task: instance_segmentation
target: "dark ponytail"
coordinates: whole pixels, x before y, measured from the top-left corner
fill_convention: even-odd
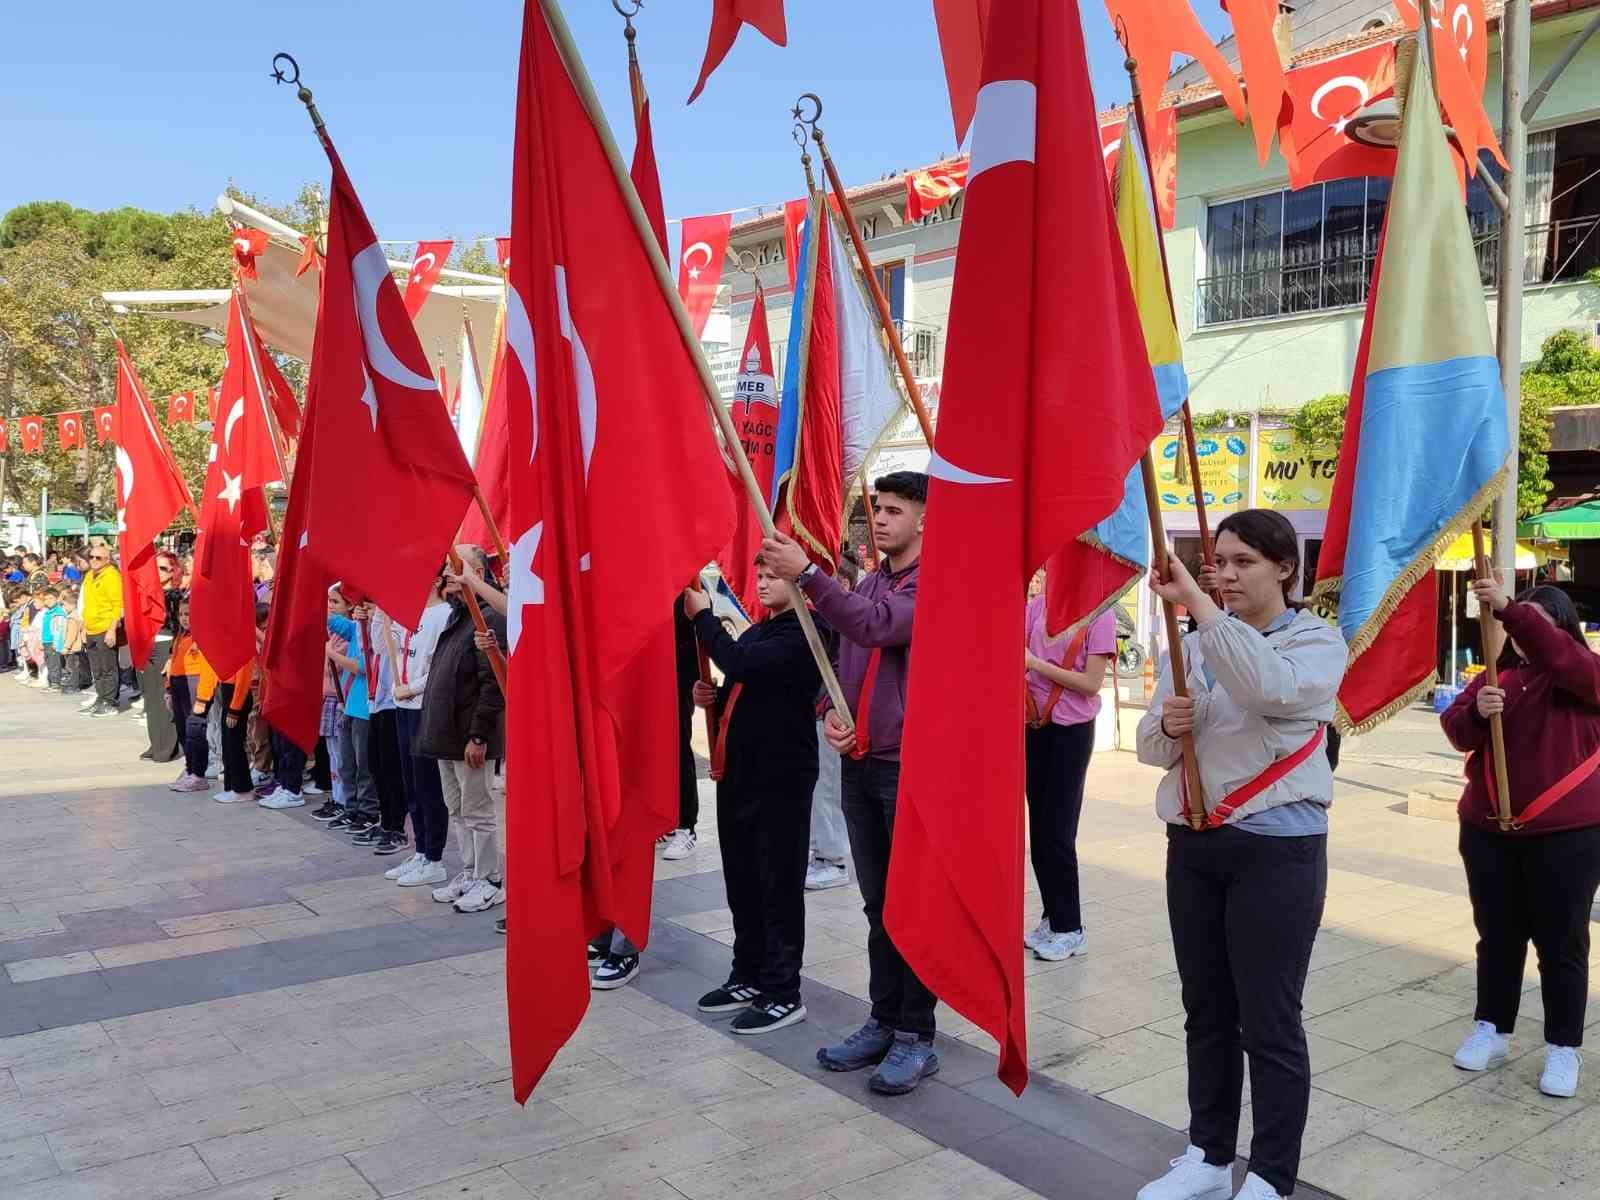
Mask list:
[[[1292,524],[1280,512],[1257,508],[1243,510],[1230,514],[1221,521],[1216,530],[1217,536],[1228,531],[1265,558],[1278,565],[1290,565],[1292,571],[1282,582],[1283,598],[1289,607],[1298,609],[1304,606],[1291,598],[1299,578],[1301,567],[1298,536]]]

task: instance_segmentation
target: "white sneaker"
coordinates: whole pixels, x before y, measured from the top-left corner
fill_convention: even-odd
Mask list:
[[[406,873],[396,878],[397,885],[403,887],[411,887],[431,885],[443,882],[448,877],[441,863],[430,862],[424,858],[421,862]]]
[[[259,788],[273,781],[272,773],[264,771],[252,770],[251,773],[252,783]]]
[[[1165,1175],[1141,1188],[1135,1200],[1230,1200],[1233,1194],[1231,1166],[1211,1166],[1204,1161],[1204,1152],[1191,1144],[1182,1157],[1171,1160],[1171,1170]]]
[[[505,888],[489,880],[483,879],[475,881],[474,886],[455,902],[454,907],[457,912],[464,913],[485,911],[505,902]]]
[[[186,791],[194,778],[186,770],[179,773],[178,777],[169,786],[169,790],[175,791]]]
[[[1052,936],[1052,931],[1047,917],[1042,917],[1038,925],[1031,931],[1023,935],[1022,941],[1025,948],[1032,950],[1036,949],[1040,942]]]
[[[1041,938],[1033,948],[1036,958],[1048,961],[1063,961],[1086,953],[1086,935],[1083,928],[1073,932],[1059,933],[1051,932],[1047,937]]]
[[[1454,1065],[1459,1069],[1476,1072],[1483,1071],[1506,1061],[1509,1051],[1509,1036],[1500,1034],[1493,1022],[1476,1021],[1473,1029],[1464,1040],[1454,1057]]]
[[[216,802],[225,804],[244,803],[255,799],[254,792],[234,792],[225,790],[215,794],[213,798]]]
[[[849,875],[845,866],[821,859],[815,859],[808,865],[804,886],[808,890],[821,890],[848,885]]]
[[[442,903],[453,904],[469,891],[476,881],[464,870],[444,886],[433,889],[431,894],[434,901]]]
[[[1246,1177],[1245,1181],[1236,1195],[1235,1200],[1285,1200],[1285,1198],[1263,1179],[1251,1171]]]
[[[208,766],[204,774],[204,778],[214,780],[221,776],[221,768],[216,766]]]
[[[1569,1098],[1576,1096],[1581,1060],[1580,1051],[1573,1047],[1547,1045],[1546,1060],[1540,1083],[1540,1091],[1548,1097]]]
[[[86,710],[94,706],[98,701],[98,694],[91,690],[87,698],[79,703],[79,710]]]
[[[676,861],[685,859],[695,850],[697,842],[695,833],[691,830],[679,828],[672,831],[663,845],[662,858],[667,861]]]
[[[308,780],[304,783],[301,794],[315,796],[325,794],[324,790],[319,787],[314,781]]]
[[[261,807],[274,810],[283,810],[301,807],[305,806],[305,801],[301,796],[280,788],[269,794],[258,799],[257,803]]]
[[[409,858],[385,871],[384,878],[391,880],[397,880],[415,867],[426,861],[425,856],[418,852],[412,854]]]

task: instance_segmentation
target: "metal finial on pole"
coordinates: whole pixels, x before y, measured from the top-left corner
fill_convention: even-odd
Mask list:
[[[327,141],[326,125],[314,102],[311,90],[301,82],[300,69],[296,60],[286,52],[280,52],[274,55],[272,77],[276,83],[282,84],[286,83],[296,87],[296,96],[306,108],[318,135],[323,141]]]

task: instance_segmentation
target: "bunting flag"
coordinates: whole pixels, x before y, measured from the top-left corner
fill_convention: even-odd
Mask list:
[[[453,247],[453,241],[449,240],[418,241],[408,276],[403,298],[404,307],[408,316],[414,320],[421,311],[428,297],[441,276]]]
[[[1488,150],[1503,168],[1508,166],[1482,100],[1487,68],[1487,20],[1483,0],[1455,0],[1449,7],[1449,21],[1444,20],[1444,0],[1429,0],[1433,68],[1439,102],[1454,131],[1469,176],[1477,173],[1480,150]],[[1416,32],[1422,22],[1417,0],[1399,0],[1398,9],[1407,29]]]
[[[237,288],[227,317],[225,366],[202,494],[191,589],[191,627],[196,643],[220,678],[233,675],[256,655],[251,546],[254,536],[269,528],[266,486],[282,482],[267,414],[269,401],[244,324]]]
[[[115,418],[116,408],[115,404],[93,408],[92,414],[97,436],[97,444],[105,444],[113,440],[115,431]]]
[[[317,336],[322,353],[313,357],[310,377],[319,394],[320,452],[310,456],[302,445],[293,484],[310,490],[305,512],[305,552],[328,573],[368,595],[379,608],[406,627],[414,628],[470,500],[475,483],[382,249],[334,146],[323,136],[332,171],[327,257],[322,277]],[[359,481],[363,504],[350,504],[352,481]]]
[[[0,418],[0,453],[5,453],[9,448],[9,444],[7,436],[6,424],[4,420]]]
[[[681,229],[681,251],[679,259],[677,282],[679,292],[689,316],[692,330],[698,339],[703,332],[720,285],[723,263],[731,233],[732,213],[721,213],[707,216],[684,218]]]
[[[1396,156],[1393,150],[1365,145],[1347,136],[1348,124],[1370,103],[1394,95],[1396,76],[1396,43],[1389,42],[1296,68],[1284,75],[1291,110],[1279,135],[1290,170],[1290,186],[1298,190],[1317,182],[1366,176],[1388,177],[1394,173]]]
[[[1182,361],[1181,337],[1176,326],[1162,262],[1156,213],[1150,195],[1145,154],[1135,121],[1126,121],[1113,186],[1117,234],[1130,282],[1163,420],[1176,416],[1187,399],[1190,387]],[[1112,515],[1060,550],[1047,564],[1046,631],[1051,635],[1073,632],[1114,604],[1148,570],[1150,541],[1148,507],[1139,463],[1134,463],[1125,482],[1122,502]]]
[[[708,78],[721,63],[734,44],[742,25],[749,24],[778,47],[786,46],[787,39],[783,0],[713,0],[713,13],[705,55],[696,84],[687,101],[691,105],[702,91]]]
[[[1009,0],[992,11],[974,118],[962,251],[957,260],[936,444],[929,466],[930,483],[885,920],[895,946],[930,990],[999,1041],[1001,1081],[1019,1094],[1027,1079],[1022,961],[1024,594],[1029,577],[1053,552],[1111,514],[1122,500],[1126,477],[1162,426],[1147,349],[1106,189],[1082,186],[1101,162],[1080,17],[1075,0]],[[1048,285],[1064,262],[1073,263],[1073,286],[1064,292]],[[1080,454],[1083,429],[1096,430],[1096,454]],[[961,703],[951,704],[950,680],[962,679]]]
[[[794,295],[775,453],[771,503],[816,563],[831,574],[840,549],[845,502],[858,472],[889,424],[901,413],[903,402],[873,307],[853,269],[838,224],[817,192],[801,235],[802,268]]]
[[[258,277],[256,260],[265,250],[269,241],[269,235],[265,230],[241,226],[235,227],[232,242],[232,246],[235,264],[241,278],[253,280]]]
[[[681,590],[730,538],[735,515],[719,450],[710,429],[697,352],[683,339],[664,255],[636,222],[638,197],[608,150],[610,134],[579,98],[589,88],[579,60],[560,51],[551,24],[566,35],[552,0],[529,0],[521,49],[512,189],[512,265],[508,285],[506,378],[510,428],[512,550],[507,625],[510,648],[507,732],[509,941],[507,975],[514,1095],[524,1102],[582,1018],[590,996],[583,941],[613,924],[642,948],[648,939],[655,838],[676,823],[678,744],[672,607]],[[640,513],[660,522],[640,538]]]
[[[133,666],[140,669],[148,662],[154,639],[166,617],[164,597],[155,564],[154,540],[182,510],[195,511],[186,483],[159,428],[152,405],[121,340],[116,341],[117,368],[115,434],[116,511],[124,606],[123,622]]]
[[[954,198],[964,188],[969,164],[964,159],[937,164],[906,175],[906,208],[908,220],[920,220]]]
[[[1279,12],[1279,0],[1222,0],[1222,5],[1229,15],[1240,60],[1240,72],[1244,80],[1248,107],[1260,164],[1266,166],[1276,130],[1292,121],[1292,102],[1284,83],[1285,63],[1280,54],[1273,27]],[[1292,147],[1285,147],[1285,157],[1293,153]]]
[[[958,146],[965,140],[973,113],[984,49],[984,36],[988,23],[991,0],[934,0],[933,4],[951,107],[956,142]]]
[[[316,269],[320,272],[322,265],[322,256],[318,250],[315,239],[307,234],[300,237],[301,255],[297,262],[294,274],[296,278],[303,276],[308,270]]]
[[[774,377],[764,294],[758,285],[751,312],[731,414],[757,485],[766,493],[770,492],[774,467],[776,433],[779,417],[779,397]],[[729,480],[736,493],[737,521],[732,539],[716,560],[725,589],[752,622],[764,619],[766,612],[757,595],[754,560],[762,542],[762,530],[752,506],[744,499],[742,482],[735,475]]]
[[[484,397],[479,376],[476,353],[471,334],[470,323],[464,320],[459,339],[459,352],[458,381],[451,414],[462,450],[469,464],[475,464],[478,456],[484,413]]]
[[[58,442],[62,450],[82,448],[85,444],[82,414],[77,412],[70,412],[57,415]]]
[[[170,395],[167,402],[167,423],[169,427],[181,423],[192,423],[196,420],[195,409],[195,392],[187,391]]]
[[[1474,247],[1446,137],[1426,72],[1414,70],[1408,82],[1398,159],[1364,323],[1315,592],[1335,602],[1351,659],[1337,701],[1340,727],[1361,734],[1401,710],[1432,684],[1436,661],[1436,557],[1482,512],[1504,480],[1510,451],[1504,399]]]
[[[1186,0],[1104,0],[1114,28],[1126,29],[1128,55],[1137,60],[1137,81],[1146,113],[1159,109],[1174,55],[1186,55],[1199,61],[1237,121],[1246,120],[1245,98],[1233,71],[1202,26]]]
[[[45,437],[43,417],[38,415],[26,415],[17,418],[21,446],[23,453],[39,453],[43,451],[45,443]]]

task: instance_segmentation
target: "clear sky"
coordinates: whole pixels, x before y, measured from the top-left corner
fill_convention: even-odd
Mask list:
[[[287,202],[305,181],[326,181],[326,163],[291,89],[270,82],[270,58],[279,49],[294,53],[381,237],[402,240],[506,232],[521,0],[236,0],[232,5],[183,0],[46,2],[7,6],[0,18],[0,212],[27,200],[54,199],[97,210],[129,204],[159,211],[208,206],[230,182],[265,199]],[[800,91],[819,92],[827,106],[822,124],[847,185],[924,164],[955,148],[930,0],[788,0],[789,46],[780,50],[747,28],[694,107],[684,107],[704,50],[712,0],[648,0],[637,22],[668,218],[781,201],[804,190],[788,112]],[[621,20],[608,0],[565,0],[564,10],[624,151],[632,144]],[[1102,107],[1127,98],[1122,58],[1100,0],[1082,0],[1095,94]],[[1196,9],[1214,35],[1225,29],[1226,17],[1210,0],[1197,0]]]

